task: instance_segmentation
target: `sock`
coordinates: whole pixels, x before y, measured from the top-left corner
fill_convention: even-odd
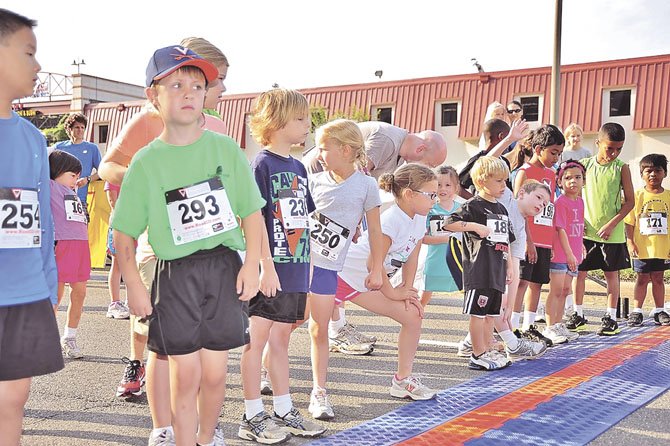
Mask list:
[[[345,320],[342,315],[340,315],[340,319],[335,321],[331,320],[329,323],[328,328],[329,338],[333,338],[337,337],[338,334],[340,329],[343,328],[345,324]]]
[[[536,313],[531,311],[524,311],[524,316],[523,329],[524,331],[528,330],[529,326],[534,324],[536,315]]]
[[[71,328],[66,326],[64,329],[63,336],[63,338],[76,338],[77,328]]]
[[[468,332],[465,337],[464,340],[465,344],[466,343],[472,344],[472,340],[471,337],[470,332]]]
[[[244,400],[245,410],[245,415],[247,420],[249,420],[255,416],[259,413],[264,411],[263,403],[261,398],[253,400]]]
[[[517,348],[519,344],[519,342],[515,335],[513,334],[511,330],[505,330],[500,332],[499,333],[499,334],[508,348],[513,350]]]
[[[572,307],[573,305],[573,296],[572,294],[568,294],[566,297],[565,306],[566,309]]]
[[[172,434],[174,434],[173,427],[171,426],[168,426],[164,427],[159,427],[152,429],[151,435],[155,437],[162,433],[164,431],[168,431]]]
[[[338,307],[339,316],[341,321],[342,321],[343,325],[346,324],[345,309],[343,305],[342,307]]]
[[[613,320],[616,320],[616,308],[610,308],[608,307],[607,309],[607,313],[610,315]]]
[[[664,308],[662,307],[660,308],[656,307],[653,311],[654,316],[656,314],[664,311]]]
[[[642,313],[642,309],[641,308],[637,308],[637,307],[631,312],[634,313]]]
[[[512,329],[518,329],[520,325],[521,313],[519,312],[512,312],[511,319],[511,323]]]
[[[584,315],[583,310],[583,305],[579,305],[575,304],[574,307],[574,311],[581,317],[585,316]]]
[[[274,411],[278,416],[283,417],[290,412],[293,407],[292,400],[289,394],[278,396],[273,396],[273,405]]]

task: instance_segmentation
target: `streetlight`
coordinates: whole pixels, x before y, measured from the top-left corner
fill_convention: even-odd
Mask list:
[[[77,68],[77,74],[80,74],[80,65],[84,65],[86,64],[84,60],[82,58],[78,63],[76,59],[74,59],[72,64],[71,65],[75,66],[76,64]]]

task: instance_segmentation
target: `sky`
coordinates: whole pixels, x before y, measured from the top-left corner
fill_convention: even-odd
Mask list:
[[[412,0],[408,2],[368,0],[282,0],[256,0],[179,2],[74,0],[63,2],[40,0],[3,0],[1,7],[37,20],[38,59],[43,71],[68,75],[77,72],[72,60],[85,61],[80,67],[82,73],[143,86],[147,62],[156,49],[178,43],[185,36],[205,37],[225,53],[230,63],[226,85],[228,94],[259,92],[269,89],[276,83],[285,88],[303,88],[376,82],[375,71],[383,70],[382,81],[471,73],[477,72],[470,59],[476,58],[486,72],[550,66],[553,58],[554,0]],[[563,0],[562,64],[608,60],[670,53],[670,3],[666,0]]]

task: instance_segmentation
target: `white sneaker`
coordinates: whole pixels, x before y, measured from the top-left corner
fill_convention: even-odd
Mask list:
[[[545,305],[540,301],[537,308],[535,321],[538,322],[546,322],[545,307]]]
[[[491,371],[504,368],[510,365],[513,362],[498,352],[491,351],[484,353],[477,358],[472,355],[470,356],[470,360],[468,366],[470,369]]]
[[[546,351],[547,347],[544,342],[537,342],[531,341],[527,339],[518,339],[518,345],[516,349],[511,349],[506,347],[507,355],[513,358],[524,359],[534,359],[542,355]]]
[[[565,324],[563,323],[559,323],[558,326],[559,333],[567,338],[568,341],[573,341],[577,340],[580,336],[581,335],[577,332],[568,330]]]
[[[119,301],[114,301],[109,304],[108,309],[106,315],[107,318],[120,319],[129,319],[130,315],[129,309],[123,302]]]
[[[64,356],[73,359],[80,359],[84,357],[82,352],[77,343],[76,338],[72,337],[73,338],[66,338],[64,336],[61,340],[61,345]]]
[[[423,384],[419,377],[411,375],[401,381],[397,381],[394,376],[392,379],[392,385],[390,389],[390,393],[393,397],[400,398],[410,398],[413,400],[428,400],[434,398],[437,393]]]
[[[149,438],[148,442],[148,446],[174,446],[176,445],[173,432],[168,429],[163,429],[156,434],[152,433]]]
[[[568,338],[564,335],[561,332],[559,324],[556,324],[552,326],[548,326],[543,330],[542,335],[551,340],[554,345],[560,344],[568,342]]]
[[[329,401],[327,393],[323,388],[318,390],[313,390],[310,397],[310,402],[308,410],[314,419],[323,420],[329,420],[334,418],[334,411]]]

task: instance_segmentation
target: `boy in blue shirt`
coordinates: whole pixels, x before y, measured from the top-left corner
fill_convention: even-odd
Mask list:
[[[45,138],[35,127],[12,111],[11,104],[13,100],[31,95],[40,67],[35,57],[36,38],[32,28],[37,25],[35,21],[4,9],[0,9],[0,123],[0,240],[0,357],[0,438],[3,445],[19,445],[24,407],[29,395],[31,377],[56,372],[64,367],[60,350],[58,329],[52,305],[56,303],[57,276],[54,252],[54,230],[50,206],[49,169]]]

